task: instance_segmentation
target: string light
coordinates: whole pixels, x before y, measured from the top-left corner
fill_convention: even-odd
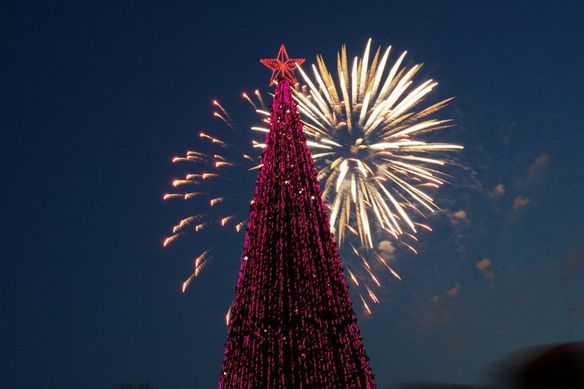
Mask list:
[[[229,316],[229,330],[219,384],[219,388],[280,388],[295,387],[318,388],[376,388],[361,339],[345,281],[341,262],[330,226],[311,156],[303,135],[302,124],[293,98],[289,79],[281,77],[278,81],[271,112],[272,119],[267,136],[245,240],[236,294]]]

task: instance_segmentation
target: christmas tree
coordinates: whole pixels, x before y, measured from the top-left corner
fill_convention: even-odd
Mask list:
[[[304,137],[301,122],[291,88],[295,81],[293,71],[303,60],[289,59],[283,44],[277,58],[260,61],[274,71],[271,82],[277,85],[271,108],[270,125],[249,218],[235,299],[232,306],[222,371],[219,384],[219,388],[371,388],[375,387],[352,307],[340,259],[323,202],[312,159]]]

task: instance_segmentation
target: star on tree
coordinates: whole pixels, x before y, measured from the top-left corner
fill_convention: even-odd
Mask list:
[[[270,82],[270,86],[283,79],[289,80],[292,85],[297,83],[297,82],[294,76],[294,70],[306,60],[300,58],[290,59],[284,45],[282,43],[276,58],[270,59],[260,59],[260,63],[272,70],[272,76]]]

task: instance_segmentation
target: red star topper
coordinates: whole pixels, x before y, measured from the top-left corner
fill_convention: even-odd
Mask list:
[[[290,59],[284,45],[282,43],[276,58],[272,59],[260,59],[260,63],[261,63],[273,71],[272,76],[270,81],[270,85],[275,84],[281,79],[285,79],[289,81],[293,84],[296,84],[297,82],[294,76],[294,70],[306,60],[304,59]]]

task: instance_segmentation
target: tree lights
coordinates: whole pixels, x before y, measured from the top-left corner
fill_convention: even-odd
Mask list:
[[[236,294],[230,313],[228,333],[223,364],[219,384],[219,388],[375,388],[374,383],[351,304],[337,248],[330,227],[313,164],[302,130],[302,126],[290,86],[297,60],[289,60],[282,45],[286,59],[284,63],[294,61],[292,67],[284,69],[272,76],[279,77],[271,109],[270,126],[253,200],[250,206],[250,216],[244,245]],[[274,63],[282,63],[279,57]]]

